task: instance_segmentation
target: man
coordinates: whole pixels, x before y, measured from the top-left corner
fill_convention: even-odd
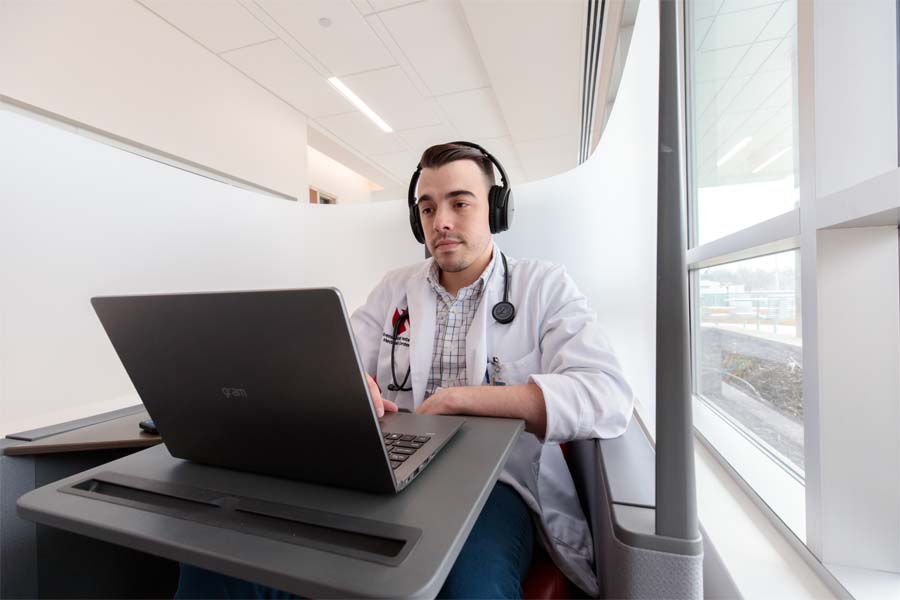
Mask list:
[[[427,414],[453,414],[520,418],[526,427],[440,592],[440,597],[467,598],[521,597],[521,583],[530,565],[535,534],[567,577],[592,596],[599,592],[592,568],[593,548],[589,531],[558,443],[569,440],[620,435],[625,430],[634,405],[631,391],[585,300],[563,268],[545,262],[506,258],[493,242],[492,231],[502,231],[509,222],[503,195],[507,182],[495,187],[492,157],[478,146],[458,142],[427,148],[410,188],[410,216],[416,238],[424,241],[433,258],[387,274],[351,319],[360,357],[369,376],[370,393],[379,415],[400,408]],[[275,591],[183,566],[179,597],[214,595],[267,595]],[[508,300],[514,308],[494,308]]]
[[[616,359],[597,326],[595,316],[563,268],[542,261],[505,259],[492,240],[491,229],[504,221],[488,203],[495,177],[491,157],[478,146],[447,143],[427,149],[421,157],[417,194],[410,196],[411,209],[417,212],[427,248],[433,259],[388,273],[351,320],[366,372],[375,374],[378,385],[370,379],[370,391],[377,410],[409,409],[421,413],[523,418],[527,434],[521,436],[497,485],[451,572],[441,594],[454,597],[514,597],[521,594],[520,582],[530,563],[532,536],[531,515],[537,516],[539,537],[566,575],[588,593],[598,593],[592,570],[592,540],[558,443],[576,439],[617,436],[623,432],[631,416],[634,398]],[[508,270],[508,296],[515,309],[515,318],[506,324],[494,318],[492,309],[503,300]],[[395,323],[405,313],[410,316],[394,340]],[[410,384],[403,385],[408,365]],[[496,201],[501,187],[495,186],[493,196]]]

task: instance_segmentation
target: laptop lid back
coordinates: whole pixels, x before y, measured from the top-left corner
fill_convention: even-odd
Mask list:
[[[330,288],[320,289],[103,297],[91,301],[120,359],[173,456],[219,466],[371,491],[394,492],[395,486],[340,292]]]

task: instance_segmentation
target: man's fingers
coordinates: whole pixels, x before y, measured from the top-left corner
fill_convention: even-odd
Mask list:
[[[380,418],[384,416],[384,401],[381,396],[379,388],[377,384],[371,376],[367,372],[366,377],[369,390],[376,412],[376,415]]]
[[[390,400],[386,399],[382,399],[385,411],[390,412],[398,412],[398,407],[396,403]]]

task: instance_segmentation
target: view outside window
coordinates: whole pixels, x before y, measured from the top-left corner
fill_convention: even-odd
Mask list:
[[[799,284],[799,251],[791,251],[699,270],[695,275],[695,319],[696,358],[698,365],[696,387],[697,393],[787,468],[802,473],[804,464],[803,446],[802,353]]]
[[[689,107],[689,131],[691,214],[694,230],[694,246],[706,243],[795,208],[799,200],[797,170],[796,31],[797,11],[796,0],[690,0],[686,4]]]

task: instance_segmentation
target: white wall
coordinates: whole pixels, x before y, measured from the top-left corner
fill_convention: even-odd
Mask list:
[[[342,206],[320,206],[290,202],[232,187],[142,158],[16,114],[0,111],[0,163],[5,169],[0,181],[0,279],[4,293],[0,295],[0,433],[53,423],[135,403],[134,391],[88,304],[92,295],[150,292],[274,288],[332,285],[341,288],[352,311],[386,270],[421,258],[422,250],[409,233],[405,200]],[[600,146],[589,161],[573,171],[515,188],[518,210],[512,231],[498,237],[498,243],[512,256],[545,258],[565,264],[589,299],[622,362],[647,416],[652,421],[654,405],[657,26],[652,4],[643,2],[617,101]],[[148,124],[166,120],[166,108],[146,106]],[[276,144],[252,159],[262,163],[280,152]],[[117,107],[123,127],[145,127],[128,119],[124,107]],[[221,104],[231,105],[235,98],[221,98]]]
[[[882,184],[898,171],[897,4],[894,0],[832,0],[812,5],[814,56],[814,137],[805,147],[814,159],[815,177],[808,180],[815,200],[804,222],[804,347],[814,349],[812,362],[804,355],[806,434],[807,545],[849,588],[847,574],[858,570],[860,582],[891,581],[892,588],[871,588],[870,597],[897,595],[900,585],[900,454],[897,449],[900,436],[900,321],[898,290],[898,238],[896,217],[880,223],[891,226],[815,230],[815,222],[868,207],[897,208],[897,187]],[[812,319],[807,318],[809,304],[813,307]],[[869,215],[856,211],[857,219]],[[835,565],[851,568],[839,571]]]
[[[368,180],[335,160],[313,148],[308,147],[308,169],[309,185],[321,191],[337,197],[338,204],[354,204],[371,201],[372,192]]]
[[[897,167],[897,48],[895,0],[831,0],[814,4],[815,80],[816,193],[819,198],[836,192]]]
[[[75,2],[37,2],[26,0],[0,1],[0,94],[152,148],[302,200],[307,198],[306,117],[257,85],[136,2],[129,0],[79,0]]]
[[[548,259],[565,265],[595,310],[622,363],[627,376],[638,397],[640,413],[652,427],[655,422],[655,355],[657,142],[658,72],[658,18],[652,2],[642,2],[617,98],[601,141],[589,160],[572,171],[514,188],[517,205],[514,227],[497,237],[498,244],[511,255]]]
[[[337,285],[343,292],[350,311],[361,303],[386,270],[420,259],[423,253],[408,231],[406,204],[397,202],[343,206],[319,206],[279,199],[230,186],[137,156],[11,112],[0,110],[0,257],[0,434],[41,426],[137,403],[132,387],[88,303],[93,295],[170,291],[228,290]]]

